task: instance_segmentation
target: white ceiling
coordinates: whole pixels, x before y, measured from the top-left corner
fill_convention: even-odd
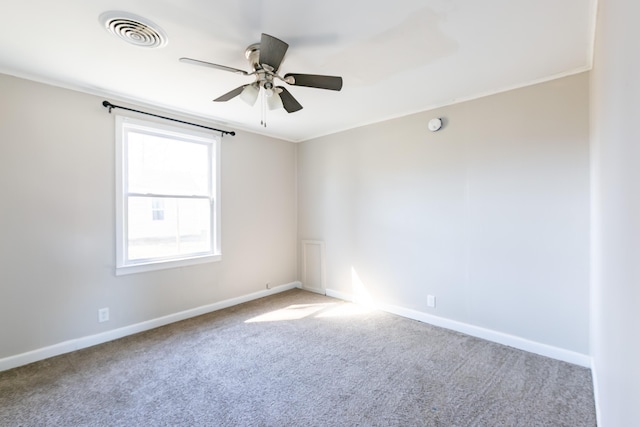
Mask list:
[[[315,0],[26,0],[5,3],[0,31],[0,72],[99,94],[114,102],[118,99],[208,118],[227,128],[247,130],[292,141],[300,141],[327,134],[590,69],[597,0],[393,0]],[[254,78],[178,62],[179,57],[189,57],[250,71],[243,52],[248,45],[259,41],[263,31],[290,44],[289,49],[280,70],[282,74],[289,72],[343,76],[344,84],[341,92],[293,86],[287,88],[305,108],[289,115],[284,110],[268,111],[268,128],[261,128],[259,102],[252,108],[237,98],[222,104],[211,100]],[[97,19],[101,13],[112,10],[125,11],[146,18],[161,27],[168,36],[168,45],[157,50],[130,45],[105,31]]]

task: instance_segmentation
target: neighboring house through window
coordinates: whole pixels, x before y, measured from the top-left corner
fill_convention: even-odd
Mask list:
[[[164,125],[149,121],[116,116],[117,167],[116,180],[117,192],[116,205],[117,257],[116,274],[124,274],[220,260],[219,152],[220,137],[184,128]]]
[[[151,200],[152,204],[152,219],[155,221],[160,221],[164,220],[164,199],[160,198],[154,198]]]

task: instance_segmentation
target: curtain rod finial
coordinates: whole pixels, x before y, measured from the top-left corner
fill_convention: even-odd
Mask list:
[[[111,113],[113,106],[112,104],[105,100],[104,100],[102,104],[104,107],[108,108],[108,112]]]

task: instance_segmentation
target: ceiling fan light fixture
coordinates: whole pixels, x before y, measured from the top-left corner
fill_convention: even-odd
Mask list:
[[[258,98],[259,93],[259,89],[255,84],[251,84],[246,86],[240,94],[240,98],[245,102],[251,106],[255,105]]]
[[[274,110],[278,109],[283,108],[283,105],[282,100],[279,94],[274,92],[271,97],[267,97],[267,105],[269,109],[270,110]]]

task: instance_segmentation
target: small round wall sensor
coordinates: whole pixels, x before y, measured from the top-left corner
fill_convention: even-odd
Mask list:
[[[428,127],[430,131],[435,132],[441,129],[442,127],[442,119],[440,118],[432,118],[428,123]]]

